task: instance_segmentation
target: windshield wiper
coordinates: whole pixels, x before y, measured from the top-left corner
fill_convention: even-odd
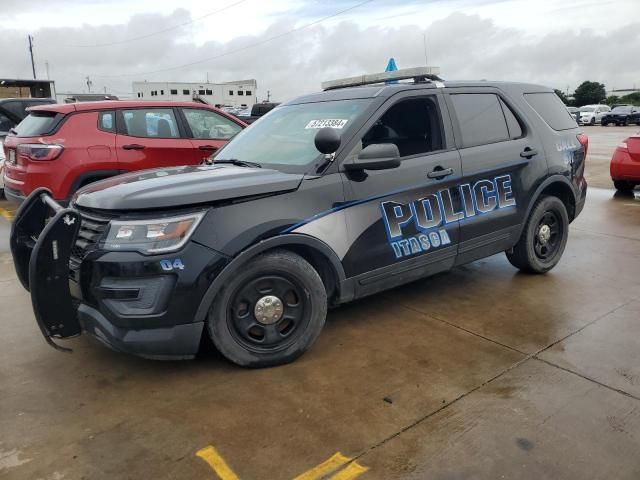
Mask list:
[[[232,164],[238,166],[258,168],[262,168],[262,165],[258,163],[239,160],[237,159],[219,159],[221,160],[214,159],[212,164]]]

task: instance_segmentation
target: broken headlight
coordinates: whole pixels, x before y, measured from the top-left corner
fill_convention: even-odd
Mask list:
[[[199,212],[181,216],[147,220],[114,220],[110,222],[108,234],[103,245],[104,249],[114,251],[137,251],[148,254],[163,253],[175,251],[183,247],[195,230],[206,212]]]

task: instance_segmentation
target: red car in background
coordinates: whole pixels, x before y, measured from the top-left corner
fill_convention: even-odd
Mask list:
[[[78,189],[87,184],[126,172],[159,167],[200,164],[246,126],[242,121],[209,105],[186,102],[134,101],[102,101],[40,106],[29,109],[29,115],[5,138],[4,147],[6,159],[4,174],[5,196],[18,204],[37,187],[47,187],[57,201],[67,202]]]
[[[611,160],[610,167],[610,172],[615,188],[622,191],[631,191],[635,186],[640,185],[640,134],[629,137],[624,140],[616,149]]]

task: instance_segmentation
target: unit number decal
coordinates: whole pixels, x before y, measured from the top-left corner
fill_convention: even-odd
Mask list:
[[[180,270],[184,270],[185,267],[181,259],[178,258],[173,260],[168,259],[164,259],[160,261],[160,264],[163,270],[166,271]]]

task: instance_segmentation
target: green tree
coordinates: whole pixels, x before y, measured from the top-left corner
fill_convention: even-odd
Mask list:
[[[640,92],[635,92],[624,96],[620,98],[618,103],[630,104],[635,105],[640,105]]]
[[[606,99],[605,85],[598,82],[585,81],[577,87],[574,93],[574,97],[576,106],[581,106],[589,104],[597,104]]]
[[[615,104],[620,103],[620,98],[616,95],[612,95],[608,97],[607,97],[606,101],[607,105],[611,105]]]
[[[556,94],[562,101],[565,105],[569,105],[570,102],[566,95],[560,90],[558,89],[554,89],[554,90]]]

